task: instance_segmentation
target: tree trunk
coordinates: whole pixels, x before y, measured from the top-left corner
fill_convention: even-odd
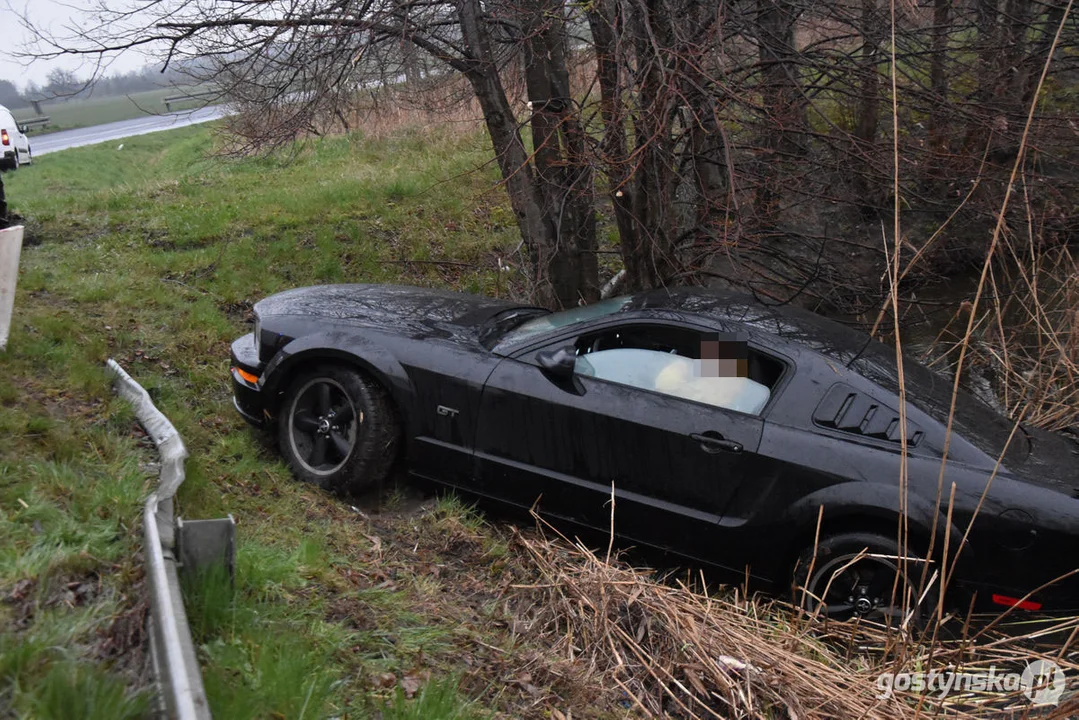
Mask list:
[[[589,12],[588,17],[596,49],[598,78],[601,94],[600,108],[605,128],[601,147],[610,189],[625,271],[625,286],[634,290],[655,287],[662,284],[673,275],[672,218],[668,213],[672,204],[673,175],[668,123],[669,109],[664,91],[670,36],[670,23],[664,7],[657,7],[657,0],[646,0],[628,9],[615,0],[596,0]],[[633,76],[628,70],[630,51],[636,56],[637,82],[633,88],[624,87],[622,79]],[[636,112],[631,116],[626,109],[624,93],[632,94],[636,94]],[[635,140],[631,151],[626,126],[632,120]]]
[[[730,168],[725,134],[720,126],[720,105],[714,92],[710,91],[714,83],[712,79],[719,69],[710,67],[713,55],[710,51],[718,46],[716,34],[722,27],[719,7],[710,3],[692,3],[686,19],[694,33],[679,54],[687,57],[681,68],[683,79],[680,91],[686,102],[685,114],[689,132],[689,154],[696,194],[696,234],[698,238],[724,236],[730,224],[734,188],[729,181]]]
[[[1021,86],[1022,97],[1021,104],[1023,108],[1028,108],[1033,99],[1042,68],[1048,59],[1050,50],[1057,30],[1064,16],[1064,12],[1067,4],[1064,0],[1054,0],[1046,12],[1037,40],[1033,42],[1031,51],[1023,64],[1019,79]],[[1074,33],[1070,36],[1066,27],[1062,35],[1060,47],[1076,47],[1076,40]]]
[[[782,161],[799,153],[799,135],[805,126],[805,111],[797,77],[798,68],[794,32],[797,16],[797,9],[793,0],[757,0],[757,23],[758,59],[762,67],[761,92],[765,114],[760,141],[761,162],[757,195],[757,213],[765,225],[772,225],[776,219],[777,203],[782,177]]]
[[[932,96],[932,102],[928,122],[928,131],[930,152],[936,154],[948,152],[947,116],[949,87],[946,66],[949,56],[948,46],[951,20],[951,0],[934,0],[933,24],[931,30],[930,82]]]
[[[403,39],[400,43],[400,50],[402,57],[402,67],[407,85],[412,88],[416,87],[422,78],[419,68],[418,55],[420,49]]]
[[[595,0],[587,14],[595,48],[597,67],[597,77],[600,90],[600,112],[605,127],[600,151],[608,181],[610,198],[614,209],[614,217],[627,276],[638,280],[647,274],[638,265],[638,249],[641,242],[639,225],[633,215],[632,161],[628,156],[626,126],[627,119],[623,95],[622,69],[626,60],[622,47],[625,36],[626,19],[618,0]]]
[[[633,153],[637,160],[632,179],[632,212],[638,227],[631,248],[623,244],[622,252],[627,274],[627,284],[634,289],[654,287],[663,284],[673,276],[676,265],[673,244],[676,222],[674,210],[675,163],[670,125],[675,94],[666,82],[672,74],[673,19],[661,0],[644,0],[636,4],[629,18],[638,68],[638,111],[633,119],[635,140]]]
[[[1025,114],[1020,106],[1024,92],[1023,85],[1018,76],[1026,46],[1030,0],[1005,0],[1001,16],[998,20],[999,3],[995,0],[979,14],[980,22],[985,22],[986,38],[981,53],[983,69],[987,74],[988,86],[984,91],[983,107],[994,130],[990,159],[1009,162],[1017,152],[1020,133]]]
[[[576,106],[571,94],[564,47],[564,23],[561,5],[550,0],[537,0],[526,17],[524,51],[526,85],[532,109],[531,124],[538,191],[543,200],[544,213],[549,217],[555,233],[555,248],[551,255],[550,275],[555,294],[563,306],[596,300],[599,296],[593,173],[586,154],[585,139],[577,118]]]
[[[999,4],[998,0],[975,0],[975,20],[977,35],[975,42],[978,57],[976,71],[977,86],[974,93],[975,101],[984,105],[991,102],[996,84],[997,58],[999,51],[998,24]]]
[[[975,26],[977,35],[972,48],[976,53],[977,59],[974,73],[976,82],[976,86],[972,96],[976,109],[980,114],[979,118],[968,121],[964,143],[965,149],[969,152],[974,152],[979,145],[984,147],[987,137],[994,125],[993,99],[995,92],[997,64],[996,58],[999,51],[998,24],[999,4],[998,0],[975,0]]]
[[[487,28],[482,24],[479,0],[460,0],[457,7],[464,42],[469,56],[465,73],[481,106],[500,170],[506,186],[522,238],[529,255],[534,298],[539,304],[559,308],[573,306],[583,299],[587,301],[598,297],[598,279],[595,275],[595,218],[591,216],[591,248],[588,247],[588,219],[581,220],[580,215],[587,215],[580,199],[556,207],[552,202],[551,166],[555,159],[536,160],[538,171],[534,170],[519,132],[517,121],[502,84]],[[585,230],[574,229],[570,235],[561,236],[559,222],[565,217],[554,214],[568,207],[573,215],[571,221]],[[552,133],[549,120],[541,118],[537,126],[541,136],[538,143],[546,153],[549,147],[547,140]],[[590,188],[582,194],[584,206],[591,206]],[[582,248],[589,250],[587,260],[582,261]]]
[[[1001,78],[1004,110],[1011,115],[1012,121],[1019,122],[1025,119],[1026,109],[1022,106],[1025,87],[1022,69],[1026,64],[1028,41],[1032,17],[1031,12],[1033,3],[1029,0],[1007,0],[1004,11],[1005,21],[1003,25],[1002,37],[1005,47],[1002,57]]]
[[[878,16],[877,0],[862,0],[861,31],[863,41],[858,65],[862,76],[857,118],[854,131],[855,138],[864,146],[860,151],[870,153],[875,142],[880,118],[880,78],[877,68],[880,58],[880,37],[883,19]]]
[[[862,42],[857,65],[860,78],[853,135],[855,142],[853,157],[857,166],[853,167],[855,192],[862,212],[868,216],[876,212],[878,206],[882,179],[878,169],[876,142],[880,120],[881,91],[881,79],[878,69],[883,32],[886,26],[877,0],[861,0],[860,31]]]

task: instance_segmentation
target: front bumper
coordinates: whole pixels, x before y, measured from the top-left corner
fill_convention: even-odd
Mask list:
[[[264,368],[258,357],[255,347],[253,334],[247,334],[234,341],[231,347],[230,372],[232,383],[234,407],[245,420],[256,427],[265,427],[270,420],[259,383]],[[258,381],[252,382],[250,377],[255,377]]]

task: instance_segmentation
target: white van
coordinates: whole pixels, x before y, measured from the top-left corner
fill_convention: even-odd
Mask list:
[[[28,165],[32,163],[32,155],[29,140],[19,127],[12,114],[4,106],[0,106],[0,170],[15,170],[21,165]]]

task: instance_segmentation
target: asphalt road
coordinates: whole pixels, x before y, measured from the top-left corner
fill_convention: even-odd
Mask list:
[[[35,157],[62,150],[116,140],[149,133],[173,129],[215,120],[225,115],[225,109],[219,105],[191,111],[182,111],[159,115],[150,115],[134,119],[79,129],[63,131],[30,137],[32,153]]]

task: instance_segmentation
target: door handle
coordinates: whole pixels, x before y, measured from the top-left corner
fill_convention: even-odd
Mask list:
[[[721,435],[713,431],[709,431],[705,433],[694,433],[690,435],[690,438],[697,441],[701,444],[701,449],[708,453],[713,454],[726,451],[729,452],[739,453],[743,451],[743,445],[735,441],[726,439]]]

